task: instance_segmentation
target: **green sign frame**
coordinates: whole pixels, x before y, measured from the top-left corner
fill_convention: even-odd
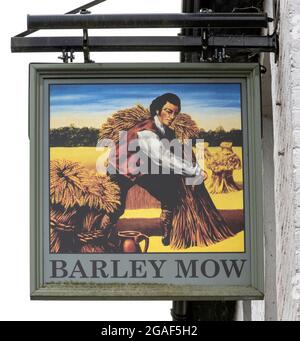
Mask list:
[[[31,64],[29,70],[30,80],[29,107],[30,168],[30,230],[31,286],[30,293],[31,299],[50,300],[54,299],[95,300],[243,300],[264,299],[264,282],[263,218],[262,175],[261,107],[260,68],[258,64],[221,64],[193,63],[189,64],[171,63],[151,63],[130,64]],[[49,118],[46,112],[50,101],[47,97],[48,87],[51,82],[78,82],[82,80],[101,81],[100,79],[112,82],[116,79],[123,79],[129,82],[139,79],[151,82],[155,80],[166,79],[173,83],[189,80],[199,80],[227,82],[238,80],[243,84],[244,88],[242,100],[245,110],[243,119],[245,126],[243,138],[246,181],[245,200],[249,230],[249,244],[248,255],[249,267],[248,280],[241,285],[233,284],[202,285],[194,282],[190,283],[188,278],[180,283],[146,283],[142,281],[130,283],[118,282],[103,283],[87,281],[75,282],[66,281],[56,282],[45,281],[45,251],[44,238],[45,218],[49,209],[49,196],[45,190],[48,180],[47,151],[49,147],[48,134],[48,122]],[[230,259],[232,255],[222,255]],[[212,258],[211,253],[208,258]]]

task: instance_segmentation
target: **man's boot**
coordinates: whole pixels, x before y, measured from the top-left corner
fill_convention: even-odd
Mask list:
[[[172,228],[173,212],[170,210],[162,209],[161,215],[160,218],[160,223],[162,231],[162,243],[164,246],[168,246],[170,243],[170,236]]]

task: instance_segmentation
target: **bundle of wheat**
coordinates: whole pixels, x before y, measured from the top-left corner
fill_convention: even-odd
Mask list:
[[[74,223],[75,219],[74,218],[76,214],[76,209],[64,209],[63,207],[56,205],[51,205],[50,210],[50,225],[58,231],[67,232],[69,232],[74,230]]]
[[[172,123],[171,128],[174,129],[177,138],[183,143],[185,139],[190,139],[197,138],[199,134],[199,129],[196,124],[188,114],[182,113],[178,115],[177,115],[175,119]]]
[[[72,249],[74,232],[75,227],[74,223],[76,219],[76,209],[65,209],[59,205],[51,205],[50,208],[50,253],[68,252]]]
[[[241,186],[234,181],[233,175],[233,171],[241,169],[241,161],[238,155],[233,151],[231,142],[224,142],[220,143],[221,151],[218,152],[211,155],[207,164],[208,168],[212,171],[211,184],[210,182],[209,189],[210,193],[214,194],[227,193],[241,190],[243,186]]]
[[[99,132],[99,136],[100,140],[107,139],[113,140],[116,144],[119,140],[119,133],[122,131],[127,131],[138,123],[148,119],[151,117],[149,110],[140,105],[136,105],[138,106],[132,108],[121,110],[112,115],[101,127]],[[172,124],[171,127],[175,132],[177,138],[182,142],[186,139],[191,139],[197,137],[199,133],[199,129],[196,124],[188,114],[180,113],[175,119]]]
[[[212,155],[213,154],[209,151],[208,146],[209,148],[209,144],[208,142],[204,142],[204,157],[206,162],[209,162],[210,159]]]
[[[95,209],[90,209],[84,216],[81,225],[81,229],[76,235],[76,246],[80,253],[93,253],[112,252],[116,252],[118,247],[119,240],[116,242],[110,238],[112,231],[105,231],[101,228],[102,224],[103,214],[99,214],[99,212]]]
[[[80,199],[81,205],[87,205],[91,208],[101,209],[107,213],[111,213],[115,211],[120,203],[119,194],[119,189],[118,185],[111,181],[110,177],[105,175],[99,175],[90,173],[88,186],[85,189],[85,193]]]
[[[115,113],[101,126],[99,134],[99,140],[108,139],[113,140],[116,144],[119,140],[119,133],[122,131],[127,131],[138,123],[150,118],[151,116],[149,110],[145,109],[142,105],[138,105],[128,109],[121,110]]]
[[[92,231],[94,232],[89,232],[81,233],[77,235],[79,242],[81,243],[80,250],[81,253],[101,253],[105,252],[105,247],[103,243],[103,240],[105,237],[102,231]]]
[[[104,237],[104,233],[103,232],[98,230],[98,231],[89,232],[81,233],[80,233],[77,235],[79,239],[82,243],[87,244],[96,240],[97,239],[102,239]]]
[[[174,211],[174,215],[172,225],[171,242],[170,244],[173,249],[189,248],[195,246],[207,246],[224,240],[234,235],[233,233],[218,211],[208,193],[203,183],[194,189],[190,186],[186,185],[184,180],[182,177],[180,185],[179,201]]]
[[[50,164],[50,246],[51,252],[75,252],[78,248],[76,239],[80,241],[76,235],[82,231],[93,231],[100,228],[103,215],[115,211],[119,204],[119,187],[106,176],[101,176],[86,169],[78,163],[65,160],[53,160]]]
[[[114,211],[117,207],[119,203],[119,188],[108,176],[102,175],[101,176],[89,171],[78,163],[65,160],[53,160],[50,164],[50,196],[52,204],[61,205],[66,209],[77,206],[83,206],[87,205],[91,208],[96,208],[104,211],[108,213]]]
[[[99,215],[99,211],[94,209],[89,209],[91,208],[86,207],[86,212],[82,212],[81,216],[84,218],[80,221],[77,222],[80,224],[80,234],[81,232],[82,231],[89,232],[95,230],[97,230],[100,226],[103,215],[101,212]]]
[[[77,162],[73,162],[66,160],[54,160],[50,162],[50,196],[52,204],[59,204],[63,206],[67,209],[74,206],[78,203],[78,199],[83,197],[85,189],[88,185],[88,181],[89,179],[87,170]]]

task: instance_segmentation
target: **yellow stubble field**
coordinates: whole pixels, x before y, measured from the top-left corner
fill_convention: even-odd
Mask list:
[[[96,165],[98,165],[98,169],[101,173],[105,171],[103,165],[108,155],[108,150],[97,150],[96,147],[50,147],[50,160],[63,159],[79,163],[91,170],[97,170]],[[166,247],[162,245],[160,237],[150,237],[150,246],[147,252],[244,252],[244,232],[242,231],[237,234],[233,237],[219,243],[205,247],[193,247],[182,250],[173,250],[168,246]],[[219,194],[211,195],[213,201],[218,209],[227,210],[234,210],[243,209],[243,191],[241,191],[224,194]],[[137,210],[126,210],[124,214],[121,218],[125,218],[129,219],[134,218],[155,218],[160,216],[160,209],[139,209]],[[233,172],[235,182],[242,184],[243,182],[243,174],[242,170],[237,170]],[[242,147],[233,147],[234,152],[242,159]],[[212,153],[219,151],[220,147],[209,147],[208,150]],[[211,170],[205,169],[208,173],[209,177],[206,181],[210,181]]]

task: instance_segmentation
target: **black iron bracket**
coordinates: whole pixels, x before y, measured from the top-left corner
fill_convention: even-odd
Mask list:
[[[76,14],[81,12],[79,11],[86,10],[99,4],[107,0],[95,0],[88,3],[70,11],[65,13],[65,15]],[[29,35],[33,33],[38,31],[38,29],[27,29],[27,30],[17,35],[16,37],[24,37]]]
[[[90,14],[88,9],[97,5],[107,0],[95,0],[76,8],[64,14],[67,15],[74,15],[78,13],[83,14]],[[63,46],[58,50],[54,52],[62,52],[62,55],[57,58],[61,59],[65,63],[72,62],[75,58],[74,54],[74,50],[68,46]],[[94,63],[90,58],[90,51],[89,46],[88,33],[87,29],[83,29],[83,39],[82,48],[84,55],[84,59],[85,63]],[[11,39],[11,48],[12,52],[44,52],[42,51],[13,51],[13,40],[19,38],[24,38],[26,42],[29,38],[25,38],[25,37],[40,30],[38,29],[34,29],[28,28],[27,30],[17,35]],[[47,39],[49,38],[44,38]]]
[[[95,62],[90,59],[90,53],[89,40],[88,31],[85,27],[83,30],[83,46],[84,62],[87,63],[93,63]],[[82,9],[79,14],[86,15],[90,14],[90,12],[86,9]]]
[[[269,22],[274,21],[265,13],[242,13],[238,12],[228,13],[215,13],[209,10],[202,9],[196,13],[156,14],[126,14],[92,15],[87,9],[106,0],[96,0],[73,10],[64,15],[29,15],[27,31],[21,33],[11,39],[11,51],[15,53],[32,52],[63,52],[61,59],[65,62],[73,61],[75,52],[84,52],[84,63],[91,63],[90,52],[127,51],[178,51],[188,54],[193,53],[195,57],[192,61],[226,62],[230,57],[230,51],[243,51],[250,54],[257,54],[263,52],[278,52],[278,39],[276,31],[273,35],[225,35],[215,34],[215,30],[226,28],[236,29],[240,28],[255,29],[268,27]],[[184,31],[178,36],[169,36],[163,37],[157,36],[137,37],[133,36],[123,37],[111,37],[89,36],[88,29],[99,28],[144,28],[147,27],[180,27]],[[83,37],[27,37],[32,33],[42,29],[71,29],[83,29]],[[193,30],[196,34],[185,34],[183,33]]]
[[[70,15],[27,15],[27,26],[29,30],[52,29],[110,29],[133,28],[180,28],[184,27],[193,28],[254,28],[267,28],[269,22],[274,20],[269,18],[266,13],[216,13],[201,12],[197,13],[190,13],[136,14],[93,14],[86,16]]]
[[[220,50],[224,48],[229,49],[233,49],[261,52],[275,52],[277,48],[277,43],[276,34],[265,36],[225,35],[211,36],[203,40],[203,37],[180,36],[169,36],[165,37],[159,36],[136,37],[132,36],[127,37],[121,36],[100,37],[96,36],[92,36],[88,37],[88,46],[90,51],[95,52],[124,51],[183,51],[187,52],[200,51],[200,49],[209,47]],[[25,52],[59,52],[64,49],[69,51],[82,52],[84,41],[82,37],[63,37],[15,37],[11,39],[11,50],[16,53]]]
[[[65,63],[73,62],[73,61],[75,58],[74,54],[74,50],[68,51],[64,49],[62,52],[62,55],[57,58],[60,59]]]

